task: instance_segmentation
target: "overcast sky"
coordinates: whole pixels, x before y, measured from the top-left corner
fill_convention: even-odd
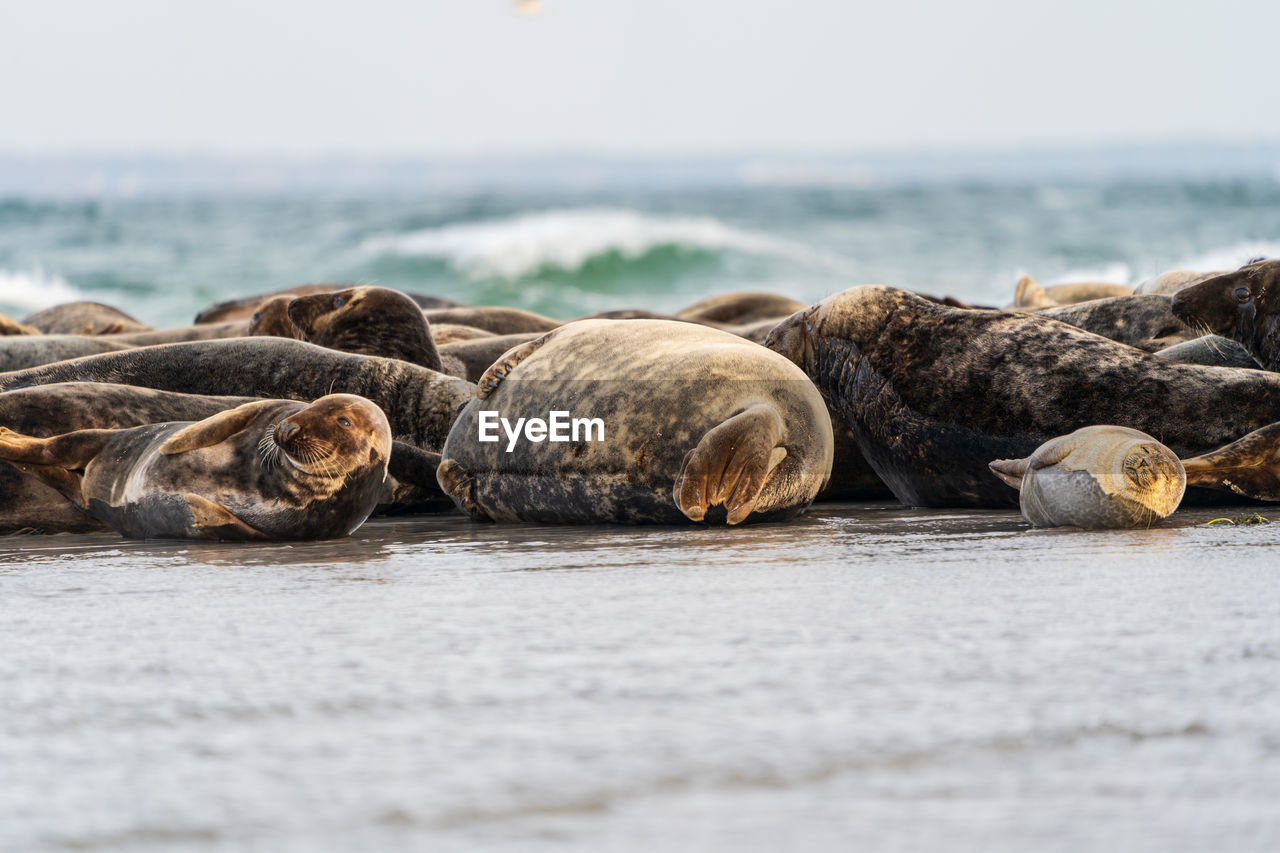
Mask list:
[[[772,150],[868,150],[909,147],[1004,147],[1201,140],[1279,140],[1280,3],[1129,0],[876,0],[542,0],[542,15],[521,16],[512,0],[364,0],[334,4],[311,0],[221,0],[201,3],[152,0],[0,0],[0,151],[62,151],[359,154],[516,154],[562,150],[648,154]]]

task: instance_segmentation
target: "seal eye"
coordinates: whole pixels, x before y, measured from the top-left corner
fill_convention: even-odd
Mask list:
[[[1242,286],[1234,289],[1233,294],[1237,301],[1242,304],[1245,304],[1249,302],[1252,297],[1248,288]]]
[[[334,309],[341,308],[345,304],[346,300],[341,296],[339,296],[334,299]]]
[[[340,416],[338,419],[338,423],[345,428],[350,428],[352,425],[350,420],[345,416]]]

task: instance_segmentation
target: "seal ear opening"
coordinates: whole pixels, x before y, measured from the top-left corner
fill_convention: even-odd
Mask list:
[[[995,460],[989,463],[989,468],[995,476],[1008,485],[1020,491],[1023,477],[1028,469],[1030,462],[1029,458],[1014,460]]]
[[[173,434],[160,448],[161,454],[170,455],[185,452],[215,445],[248,427],[261,412],[279,403],[279,400],[258,400],[214,415],[201,421],[192,424]]]

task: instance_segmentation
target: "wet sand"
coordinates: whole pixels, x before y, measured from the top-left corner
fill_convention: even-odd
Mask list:
[[[894,504],[821,505],[794,523],[737,529],[491,526],[454,516],[372,521],[348,541],[269,546],[125,541],[113,535],[4,538],[0,554],[0,849],[238,849],[921,850],[1274,850],[1280,838],[1280,525],[1204,528],[1205,520],[1242,511],[1185,510],[1151,531],[1031,531],[1013,511],[910,511]]]

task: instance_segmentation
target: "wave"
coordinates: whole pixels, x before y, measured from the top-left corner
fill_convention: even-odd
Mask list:
[[[28,311],[36,311],[59,304],[83,299],[83,294],[59,275],[45,273],[40,267],[30,271],[13,271],[0,268],[0,306]]]
[[[1258,257],[1280,258],[1280,243],[1271,241],[1244,241],[1231,246],[1198,254],[1188,258],[1177,268],[1182,268],[1206,271],[1233,270]]]
[[[713,254],[729,252],[776,258],[845,275],[855,266],[849,259],[790,240],[729,226],[712,217],[666,217],[613,208],[575,208],[546,210],[482,222],[459,223],[407,233],[368,238],[362,248],[371,253],[438,258],[469,277],[519,279],[547,271],[578,272],[593,263],[612,257],[633,261],[660,253]]]
[[[1245,241],[1226,247],[1218,248],[1184,256],[1173,263],[1145,262],[1140,264],[1117,261],[1072,269],[1061,275],[1045,280],[1049,284],[1059,284],[1096,281],[1135,285],[1146,279],[1174,269],[1184,269],[1208,272],[1233,270],[1258,257],[1280,258],[1280,243],[1265,241]]]

